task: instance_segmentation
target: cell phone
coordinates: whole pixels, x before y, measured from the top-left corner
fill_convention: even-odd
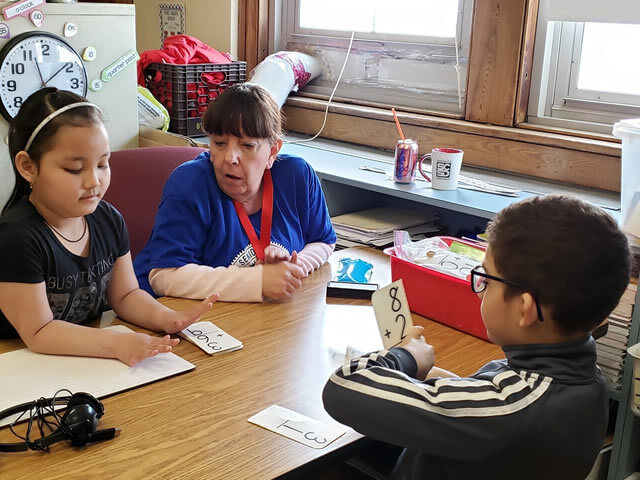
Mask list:
[[[327,285],[327,297],[349,298],[370,299],[373,293],[378,289],[379,285],[372,283],[342,282],[338,281],[330,281]]]

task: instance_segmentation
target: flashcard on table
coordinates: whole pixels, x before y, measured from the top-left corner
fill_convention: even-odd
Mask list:
[[[400,279],[373,293],[371,300],[384,348],[388,349],[400,343],[408,331],[413,326],[412,319],[402,279]]]
[[[212,354],[228,351],[234,351],[243,348],[242,342],[233,337],[221,329],[211,322],[207,321],[194,323],[180,332],[179,335],[193,343],[207,353]]]
[[[313,448],[318,449],[324,448],[348,431],[344,427],[333,425],[329,425],[277,405],[273,405],[249,418],[248,421],[286,437]]]

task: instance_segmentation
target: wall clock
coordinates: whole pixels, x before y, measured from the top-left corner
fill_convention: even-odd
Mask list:
[[[0,113],[9,121],[16,115],[23,102],[34,92],[45,87],[53,87],[74,92],[82,96],[86,96],[87,90],[87,76],[85,67],[78,53],[67,43],[61,38],[53,34],[39,31],[33,31],[20,34],[8,41],[0,51]]]

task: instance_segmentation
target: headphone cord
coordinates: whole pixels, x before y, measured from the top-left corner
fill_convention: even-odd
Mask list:
[[[283,141],[283,143],[288,144],[297,144],[314,140],[322,133],[326,125],[329,109],[335,93],[342,78],[352,47],[354,39],[355,31],[352,31],[343,64],[339,74],[336,82],[327,102],[324,114],[324,117],[322,125],[317,133],[310,138],[297,140],[293,141]]]
[[[11,432],[18,438],[25,442],[31,450],[49,452],[49,444],[42,441],[47,435],[45,432],[45,426],[53,434],[57,431],[61,431],[66,435],[71,432],[64,424],[55,409],[57,396],[62,392],[72,393],[66,389],[62,389],[57,391],[51,399],[41,397],[40,399],[33,401],[29,409],[22,412],[9,426]],[[29,417],[26,433],[24,437],[14,430],[15,424],[19,422],[28,411]],[[34,420],[35,419],[41,438],[31,441],[31,433],[33,428]],[[46,416],[53,416],[53,421],[48,420]]]

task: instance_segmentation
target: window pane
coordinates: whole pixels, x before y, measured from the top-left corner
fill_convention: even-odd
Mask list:
[[[374,22],[374,2],[367,0],[300,0],[300,28],[348,31],[368,32],[372,31]]]
[[[418,36],[453,38],[456,32],[459,4],[459,0],[396,0],[392,2],[385,0],[300,0],[300,27],[304,28],[364,32]]]
[[[375,32],[384,33],[425,36],[432,37],[444,37],[453,38],[456,33],[456,27],[458,15],[458,0],[398,0],[394,1],[382,1],[376,10],[375,23]]]
[[[578,89],[640,95],[640,62],[636,61],[637,47],[640,43],[640,25],[593,23],[585,23],[578,80]]]

